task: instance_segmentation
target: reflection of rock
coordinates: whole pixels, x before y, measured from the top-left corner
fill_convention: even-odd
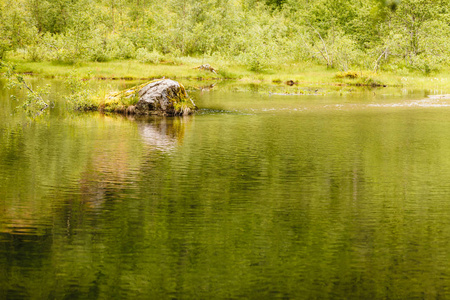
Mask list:
[[[148,152],[169,151],[175,148],[183,140],[186,124],[192,119],[189,117],[172,117],[150,116],[115,116],[103,116],[103,118],[112,122],[125,122],[131,124],[134,132],[136,126],[141,139],[134,138],[121,140],[119,142],[105,145],[98,144],[93,145],[92,158],[92,163],[87,166],[85,172],[82,172],[79,180],[81,200],[85,208],[95,211],[101,211],[108,199],[113,198],[116,193],[127,187],[128,183],[137,181],[136,176],[139,166],[142,162],[141,154],[137,156],[130,150],[139,148],[142,143],[141,138],[148,147],[145,147],[144,154]],[[67,222],[71,224],[74,222]]]
[[[173,118],[159,117],[152,117],[154,118],[138,119],[137,122],[139,132],[146,144],[153,146],[161,150],[166,151],[172,149],[180,143],[182,142],[184,136],[186,124],[192,119],[189,117],[177,117]]]
[[[216,83],[214,83],[209,85],[203,86],[199,86],[198,89],[199,90],[203,92],[204,91],[209,91],[213,89],[215,87]]]

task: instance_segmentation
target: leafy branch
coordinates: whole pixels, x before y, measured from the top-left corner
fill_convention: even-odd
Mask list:
[[[49,84],[44,87],[38,87],[34,89],[25,80],[22,75],[18,74],[15,70],[15,66],[11,64],[6,62],[0,61],[0,68],[5,69],[4,75],[8,81],[7,89],[11,89],[15,88],[20,89],[26,89],[26,97],[25,101],[21,107],[30,115],[39,115],[43,113],[46,109],[50,107],[50,101],[45,99],[49,94]],[[18,100],[16,96],[12,95],[11,94],[11,98]]]

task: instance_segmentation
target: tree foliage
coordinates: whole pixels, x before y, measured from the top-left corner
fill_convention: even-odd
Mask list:
[[[258,71],[280,63],[314,60],[329,67],[345,70],[353,68],[377,69],[384,68],[407,68],[420,70],[426,73],[447,67],[450,62],[449,46],[450,0],[316,0],[208,0],[204,1],[166,0],[0,0],[0,59],[8,51],[23,55],[31,61],[47,60],[63,63],[73,63],[81,61],[105,61],[115,59],[136,59],[148,63],[158,63],[168,57],[214,55],[244,64],[251,70]]]

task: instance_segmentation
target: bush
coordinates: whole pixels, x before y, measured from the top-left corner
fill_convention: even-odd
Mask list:
[[[118,41],[119,47],[119,57],[118,58],[130,59],[135,57],[135,47],[133,43],[130,40],[126,39],[120,39],[120,41]]]
[[[155,49],[151,52],[150,52],[145,48],[139,48],[136,52],[136,59],[141,62],[144,63],[158,64],[162,59],[164,57]]]
[[[3,59],[7,51],[11,49],[10,43],[5,39],[1,39],[0,37],[0,60]]]
[[[97,110],[98,106],[96,102],[93,99],[93,94],[92,90],[88,86],[87,81],[83,81],[71,76],[65,80],[65,84],[68,88],[68,92],[65,96],[65,99],[69,105],[73,110],[88,111]]]
[[[261,72],[265,70],[267,68],[268,64],[268,58],[267,53],[263,48],[263,46],[255,46],[255,47],[248,49],[248,51],[240,56],[240,60],[245,64],[250,71],[257,72]]]
[[[111,60],[111,58],[108,54],[108,52],[104,51],[104,50],[100,48],[98,49],[94,49],[91,54],[90,60],[92,61],[99,62],[106,62]]]
[[[356,71],[352,71],[351,70],[344,72],[340,72],[336,73],[335,77],[338,78],[349,78],[354,79],[359,77],[359,75]]]
[[[38,44],[32,44],[27,47],[26,50],[25,55],[26,53],[26,59],[33,62],[45,60],[46,57],[48,52],[45,46],[42,46]]]

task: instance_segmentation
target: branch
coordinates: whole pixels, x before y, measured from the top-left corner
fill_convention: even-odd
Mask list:
[[[28,90],[40,101],[45,104],[45,108],[49,107],[48,106],[48,105],[44,100],[41,95],[33,90],[20,75],[16,74],[14,74],[18,82],[22,83],[24,87]]]
[[[378,70],[379,63],[380,61],[384,54],[385,55],[386,55],[388,50],[388,47],[386,47],[384,51],[381,54],[376,61],[374,69],[374,73],[375,72]]]
[[[330,58],[329,56],[325,42],[322,37],[320,33],[315,27],[310,24],[309,25],[315,32],[319,37],[322,43],[325,54],[319,49],[318,49],[323,57],[326,61],[327,62],[327,66],[331,66]]]
[[[49,103],[48,103],[43,99],[42,94],[39,90],[37,92],[32,89],[23,78],[22,76],[16,73],[14,65],[0,61],[0,68],[5,67],[6,71],[5,76],[7,77],[9,84],[9,88],[16,87],[20,88],[25,87],[28,91],[27,98],[28,98],[24,105],[23,104],[24,109],[29,110],[29,107],[34,107],[38,115],[47,108],[49,107]]]

